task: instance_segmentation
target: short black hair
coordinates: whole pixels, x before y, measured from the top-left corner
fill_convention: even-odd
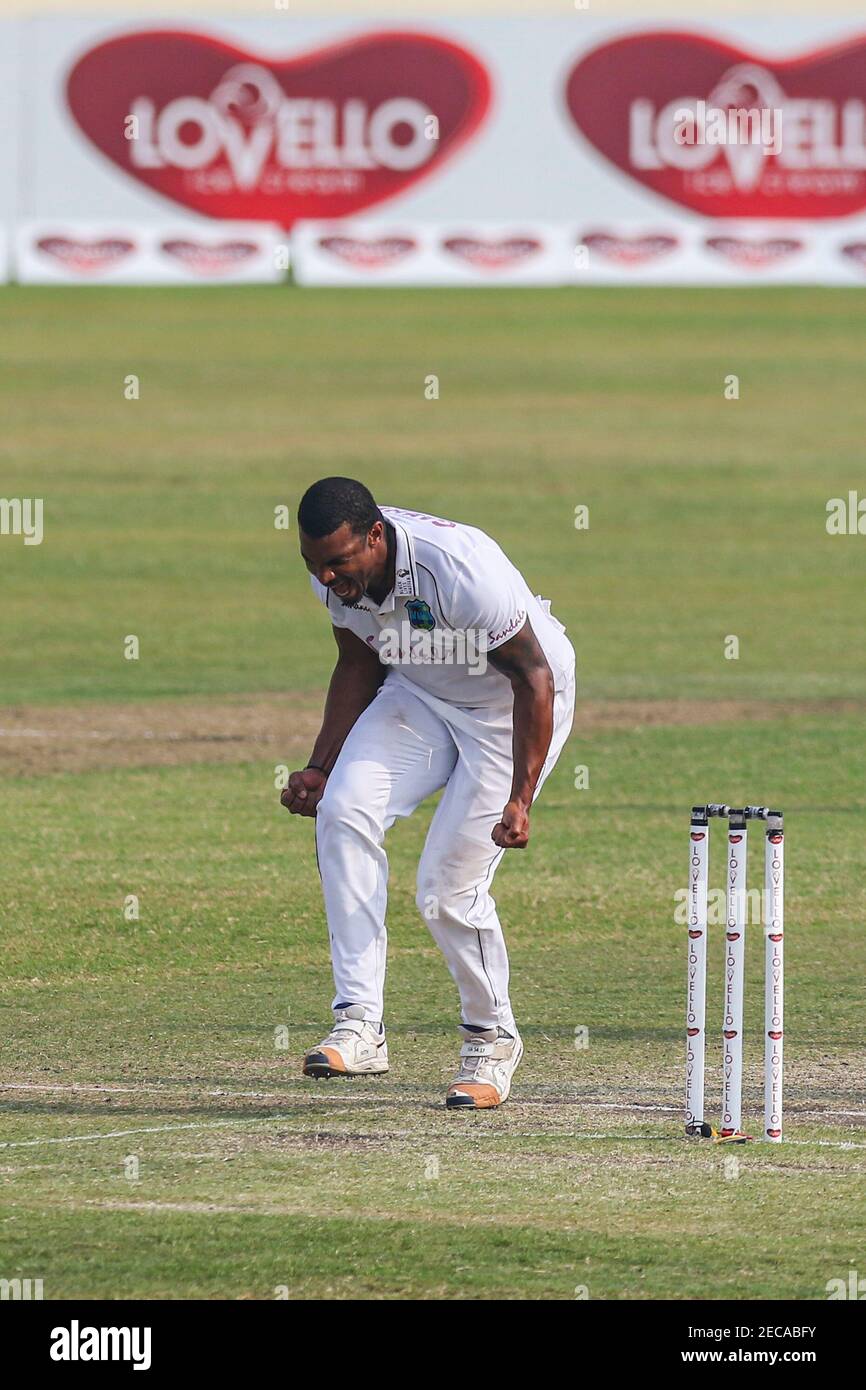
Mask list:
[[[302,497],[298,510],[298,524],[307,535],[315,539],[329,535],[347,522],[354,534],[366,534],[377,520],[383,519],[374,498],[366,486],[358,481],[343,477],[330,477],[319,480],[309,487]]]

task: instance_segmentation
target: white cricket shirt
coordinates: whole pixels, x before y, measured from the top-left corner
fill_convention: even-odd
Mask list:
[[[528,620],[552,670],[556,689],[564,689],[572,678],[575,656],[562,624],[550,614],[548,602],[533,594],[520,574],[493,539],[477,528],[402,508],[379,508],[396,533],[396,586],[378,607],[366,594],[358,604],[345,605],[311,575],[312,589],[328,609],[333,625],[349,629],[378,653],[381,661],[433,696],[459,706],[476,707],[500,704],[511,698],[511,682],[486,660],[486,653],[509,641]]]

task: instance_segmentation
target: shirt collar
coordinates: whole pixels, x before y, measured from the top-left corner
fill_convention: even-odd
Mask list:
[[[373,612],[381,614],[395,610],[396,599],[418,596],[417,572],[412,537],[406,528],[395,520],[388,518],[389,523],[393,526],[396,539],[395,562],[395,585],[379,607],[370,602],[369,594],[365,596],[365,604]]]

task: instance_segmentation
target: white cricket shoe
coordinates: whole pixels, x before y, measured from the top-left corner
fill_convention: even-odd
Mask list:
[[[476,1032],[461,1026],[465,1041],[461,1049],[461,1063],[459,1072],[446,1093],[446,1108],[491,1108],[499,1106],[508,1098],[513,1075],[523,1056],[523,1043],[516,1031],[513,1037],[500,1027]]]
[[[364,1021],[364,1008],[358,1004],[335,1010],[335,1023],[333,1029],[319,1045],[305,1055],[302,1074],[316,1078],[387,1073],[389,1069],[384,1029],[380,1031],[378,1024]]]

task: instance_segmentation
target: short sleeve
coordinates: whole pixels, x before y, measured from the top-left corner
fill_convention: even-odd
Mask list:
[[[494,650],[514,636],[522,629],[527,618],[526,602],[507,570],[497,570],[490,568],[478,573],[463,571],[454,587],[451,609],[451,625],[461,631],[471,630],[485,635],[484,644],[487,650]]]
[[[338,600],[332,601],[329,590],[324,586],[311,573],[310,580],[314,594],[327,609],[333,625],[339,627],[344,628],[349,626],[348,622],[343,613],[343,607]]]

